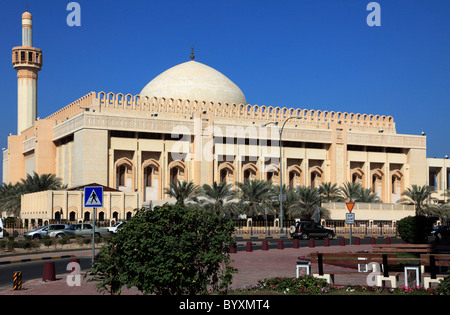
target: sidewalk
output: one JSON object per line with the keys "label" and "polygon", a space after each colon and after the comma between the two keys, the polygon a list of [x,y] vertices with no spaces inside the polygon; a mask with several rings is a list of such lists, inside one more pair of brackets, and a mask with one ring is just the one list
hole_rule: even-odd
{"label": "sidewalk", "polygon": [[[372,251],[372,245],[347,245],[345,246],[328,246],[330,247],[317,246],[313,248],[303,247],[296,249],[292,248],[278,249],[271,249],[267,251],[257,250],[250,252],[241,251],[231,254],[233,262],[232,266],[238,269],[238,273],[233,276],[233,281],[232,288],[235,289],[256,285],[259,280],[278,276],[285,277],[296,277],[296,263],[299,256],[305,256],[312,252],[347,252],[368,251]],[[56,281],[50,282],[43,282],[42,279],[36,279],[23,283],[21,291],[15,291],[11,289],[0,291],[0,295],[102,295],[95,288],[95,283],[87,282],[83,278],[81,286],[69,286],[67,283],[67,274],[56,275]],[[336,284],[366,284],[366,275],[342,275],[336,276],[335,280]],[[72,255],[80,257],[91,257],[91,252],[86,251],[68,253],[64,251],[63,255]],[[25,259],[36,258],[46,256],[58,256],[62,253],[55,253],[50,255],[48,253],[20,257],[20,259]],[[131,295],[142,294],[136,289],[131,289],[122,291],[122,295]],[[344,267],[332,266],[327,266],[328,270],[336,270]],[[398,285],[403,285],[403,280],[401,276]],[[312,265],[312,272],[316,271],[317,266]],[[6,258],[1,258],[0,261],[4,260]]]}

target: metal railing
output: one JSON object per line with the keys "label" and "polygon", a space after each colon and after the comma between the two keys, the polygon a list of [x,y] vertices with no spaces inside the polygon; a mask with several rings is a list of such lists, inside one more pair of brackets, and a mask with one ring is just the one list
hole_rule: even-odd
{"label": "metal railing", "polygon": [[[281,232],[278,221],[267,221],[262,220],[252,221],[240,220],[235,222],[235,235],[239,237],[264,236],[272,236],[281,233],[289,234],[289,227],[294,224],[295,220],[285,220],[284,231]],[[392,221],[369,222],[360,222],[356,221],[354,225],[351,226],[352,231],[352,235],[364,237],[379,236],[393,236],[397,235],[397,227]],[[335,234],[345,236],[350,235],[350,226],[343,221],[325,221],[321,224],[326,228],[333,230]]]}

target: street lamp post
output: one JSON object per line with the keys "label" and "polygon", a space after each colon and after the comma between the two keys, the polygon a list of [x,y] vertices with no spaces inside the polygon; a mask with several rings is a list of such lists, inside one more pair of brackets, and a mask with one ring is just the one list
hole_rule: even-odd
{"label": "street lamp post", "polygon": [[280,129],[279,124],[277,121],[264,124],[260,127],[265,127],[271,124],[277,126],[279,133],[279,140],[280,142],[279,146],[280,150],[280,163],[279,161],[280,167],[279,171],[280,183],[280,190],[279,194],[280,208],[280,228],[281,234],[284,234],[283,217],[283,199],[282,186],[283,180],[282,173],[283,175],[282,166],[282,135],[285,125],[289,119],[302,119],[302,117],[297,116],[293,116],[284,120],[283,124],[282,125]]}

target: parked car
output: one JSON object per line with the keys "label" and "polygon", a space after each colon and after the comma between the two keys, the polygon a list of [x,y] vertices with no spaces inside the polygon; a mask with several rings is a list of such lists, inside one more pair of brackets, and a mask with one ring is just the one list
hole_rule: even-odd
{"label": "parked car", "polygon": [[292,226],[291,226],[289,231],[292,238],[300,238],[306,240],[310,238],[324,238],[326,237],[331,239],[335,237],[335,234],[333,230],[325,228],[321,225],[313,221],[298,221]]}
{"label": "parked car", "polygon": [[42,227],[27,232],[23,235],[32,237],[34,239],[39,239],[43,238],[48,235],[48,236],[53,237],[62,237],[63,234],[64,236],[64,230],[69,226],[65,224],[49,224],[51,225],[46,225]]}
{"label": "parked car", "polygon": [[446,225],[441,225],[443,226],[438,226],[434,232],[434,235],[435,239],[439,239],[446,238],[450,237],[450,226]]}
{"label": "parked car", "polygon": [[[89,223],[80,223],[76,224],[73,224],[68,227],[63,231],[67,236],[72,237],[82,236],[83,237],[91,237],[93,233],[93,225]],[[107,229],[106,228],[102,228],[96,227],[95,231],[95,235],[98,236],[103,236],[108,235]]]}
{"label": "parked car", "polygon": [[112,226],[107,228],[108,232],[113,234],[117,234],[120,229],[123,225],[124,222],[120,221],[116,223]]}

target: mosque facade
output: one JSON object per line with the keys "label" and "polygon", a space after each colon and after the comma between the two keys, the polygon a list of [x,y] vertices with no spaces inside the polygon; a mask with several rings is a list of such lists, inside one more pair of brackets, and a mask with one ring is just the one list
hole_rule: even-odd
{"label": "mosque facade", "polygon": [[325,182],[337,183],[358,182],[377,193],[385,204],[396,204],[404,190],[412,185],[435,185],[437,197],[441,199],[442,193],[448,186],[450,164],[447,159],[427,159],[426,135],[411,135],[397,133],[393,117],[371,114],[253,105],[248,104],[244,94],[233,82],[220,72],[195,60],[192,53],[190,60],[172,67],[149,82],[138,95],[123,93],[91,92],[43,119],[37,119],[37,74],[43,64],[43,52],[32,44],[32,15],[26,11],[22,16],[23,38],[22,46],[14,47],[12,53],[13,66],[18,71],[18,133],[9,135],[7,148],[3,150],[3,183],[15,183],[31,172],[57,174],[70,189],[59,192],[44,192],[22,196],[22,218],[26,220],[50,220],[58,217],[77,220],[91,219],[91,209],[83,207],[81,188],[92,183],[109,188],[99,214],[103,219],[124,218],[131,215],[134,209],[150,203],[157,204],[168,200],[163,190],[174,180],[192,181],[197,185],[228,182],[234,185],[247,179],[261,179],[284,184],[291,187],[306,185],[315,187]]}

